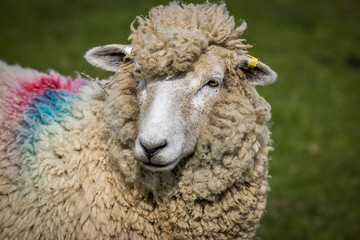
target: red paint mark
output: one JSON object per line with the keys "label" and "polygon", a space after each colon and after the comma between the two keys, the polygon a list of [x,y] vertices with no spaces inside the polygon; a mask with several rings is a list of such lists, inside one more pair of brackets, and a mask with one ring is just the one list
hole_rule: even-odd
{"label": "red paint mark", "polygon": [[70,77],[66,78],[58,74],[51,72],[50,75],[44,74],[40,74],[32,79],[20,80],[20,85],[15,89],[10,89],[9,95],[9,101],[11,105],[10,115],[8,119],[14,123],[15,123],[27,108],[31,99],[36,96],[41,96],[46,89],[65,90],[71,93],[77,93],[80,87],[87,84],[87,81],[81,78],[74,79],[73,81]]}

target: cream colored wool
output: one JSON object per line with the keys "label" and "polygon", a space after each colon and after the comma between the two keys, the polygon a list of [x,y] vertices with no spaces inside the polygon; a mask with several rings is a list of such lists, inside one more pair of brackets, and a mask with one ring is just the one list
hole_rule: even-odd
{"label": "cream colored wool", "polygon": [[161,6],[152,9],[149,13],[149,18],[136,17],[139,26],[135,28],[135,20],[131,27],[132,33],[129,38],[134,46],[132,53],[136,61],[148,73],[162,75],[171,75],[189,70],[192,66],[192,64],[209,45],[218,45],[238,53],[246,53],[245,49],[252,46],[243,44],[244,39],[238,39],[246,27],[245,21],[240,27],[236,28],[233,17],[229,15],[225,4],[216,5],[208,3],[195,5],[193,4],[185,5],[172,2],[167,7]]}
{"label": "cream colored wool", "polygon": [[[74,105],[73,116],[67,117],[63,126],[51,127],[45,131],[57,136],[56,144],[44,142],[37,154],[39,161],[36,172],[24,173],[18,155],[14,153],[14,131],[1,125],[0,160],[0,239],[201,239],[253,239],[266,205],[268,162],[270,135],[267,124],[270,118],[270,106],[256,91],[237,67],[236,56],[247,48],[238,37],[245,29],[245,24],[236,29],[233,18],[229,16],[224,4],[183,5],[172,2],[169,6],[152,9],[146,19],[138,18],[139,26],[130,36],[134,49],[119,73],[114,76],[108,86],[109,97],[95,86],[83,86]],[[202,127],[194,153],[182,161],[173,171],[165,173],[150,173],[140,167],[134,157],[134,143],[137,136],[138,103],[136,94],[139,77],[146,75],[165,74],[170,75],[191,70],[192,65],[205,50],[226,58],[227,70],[220,100],[215,106]],[[133,73],[136,61],[145,71],[140,74]]]}

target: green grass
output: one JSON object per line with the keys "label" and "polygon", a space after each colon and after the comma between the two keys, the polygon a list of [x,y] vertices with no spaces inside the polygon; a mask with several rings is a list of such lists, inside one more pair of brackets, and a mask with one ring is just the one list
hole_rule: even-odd
{"label": "green grass", "polygon": [[[248,42],[255,45],[250,54],[258,57],[279,73],[278,81],[270,86],[258,88],[259,92],[271,103],[273,109],[272,128],[275,150],[271,155],[270,169],[272,190],[269,194],[267,212],[263,219],[259,234],[264,240],[277,239],[358,239],[360,234],[360,162],[358,158],[360,153],[360,27],[360,3],[354,0],[334,1],[336,0],[302,1],[279,0],[273,1],[246,1],[235,0],[227,1],[229,10],[238,20],[245,19],[248,24],[248,29],[244,35]],[[109,74],[91,67],[82,57],[88,48],[109,43],[127,43],[127,38],[130,32],[129,26],[136,15],[145,15],[152,6],[168,3],[165,1],[147,1],[143,0],[121,1],[110,0],[94,1],[5,0],[0,2],[0,58],[12,64],[16,63],[43,71],[54,69],[66,75],[75,75],[75,71],[85,71],[93,76],[105,77]]]}

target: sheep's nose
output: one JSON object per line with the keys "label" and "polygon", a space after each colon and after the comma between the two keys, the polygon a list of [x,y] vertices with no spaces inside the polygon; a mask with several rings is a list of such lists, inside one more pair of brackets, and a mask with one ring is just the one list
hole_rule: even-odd
{"label": "sheep's nose", "polygon": [[166,147],[167,143],[166,139],[164,139],[155,143],[148,143],[144,141],[139,140],[140,145],[144,151],[145,153],[150,162],[151,157],[155,156],[160,150]]}

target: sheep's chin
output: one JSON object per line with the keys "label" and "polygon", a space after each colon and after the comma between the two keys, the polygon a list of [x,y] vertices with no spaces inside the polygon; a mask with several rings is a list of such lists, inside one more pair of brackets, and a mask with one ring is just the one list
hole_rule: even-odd
{"label": "sheep's chin", "polygon": [[165,165],[157,165],[141,162],[143,161],[139,161],[141,167],[151,172],[165,172],[170,171],[175,168],[175,167],[181,159],[182,158],[178,158],[174,160],[175,161],[169,163]]}

